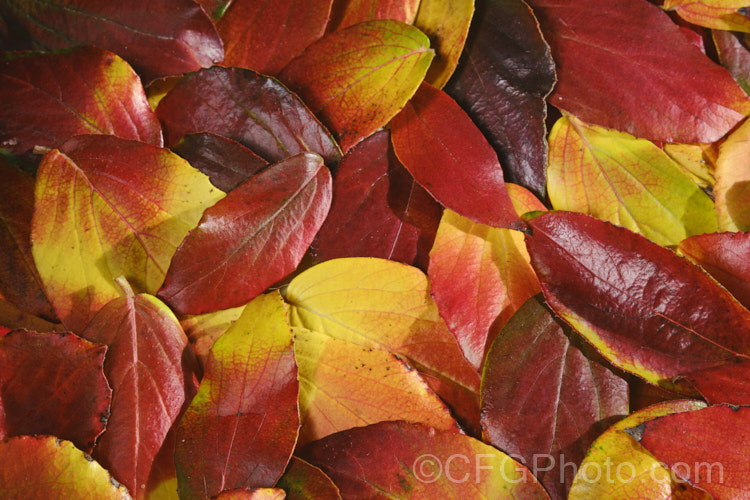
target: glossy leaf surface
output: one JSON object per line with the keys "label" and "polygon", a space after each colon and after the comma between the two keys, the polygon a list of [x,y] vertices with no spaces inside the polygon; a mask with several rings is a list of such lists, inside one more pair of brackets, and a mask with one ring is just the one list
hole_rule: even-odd
{"label": "glossy leaf surface", "polygon": [[713,142],[727,133],[750,111],[750,102],[726,70],[710,61],[658,7],[644,0],[621,0],[605,3],[594,0],[530,0],[529,3],[538,19],[545,39],[550,45],[557,70],[558,82],[549,99],[551,104],[576,116],[585,122],[623,131],[638,137],[669,142]]}
{"label": "glossy leaf surface", "polygon": [[545,120],[547,107],[544,99],[551,90],[556,80],[554,66],[548,46],[542,37],[536,19],[527,4],[516,0],[486,0],[477,3],[473,22],[462,58],[453,77],[444,88],[469,115],[478,126],[499,156],[507,180],[527,187],[539,195],[545,194],[547,153]]}
{"label": "glossy leaf surface", "polygon": [[478,499],[492,497],[534,499],[548,499],[546,492],[527,469],[505,454],[473,438],[450,431],[436,431],[420,424],[410,424],[403,422],[385,422],[338,433],[311,444],[302,451],[303,458],[320,467],[338,486],[344,499],[375,497],[384,490],[397,497],[426,498],[455,498]]}
{"label": "glossy leaf surface", "polygon": [[513,456],[520,455],[523,463],[537,471],[536,476],[553,498],[566,498],[575,473],[566,463],[579,464],[593,441],[614,420],[628,413],[628,387],[627,382],[601,364],[589,358],[575,345],[554,317],[543,305],[539,296],[528,300],[509,321],[489,348],[483,372],[481,396],[483,437],[485,441]]}
{"label": "glossy leaf surface", "polygon": [[52,436],[21,436],[0,443],[0,495],[4,498],[75,498],[83,500],[127,500],[131,498],[126,488],[115,481],[107,471],[68,441],[61,440]]}
{"label": "glossy leaf surface", "polygon": [[441,207],[413,178],[398,160],[390,147],[388,131],[378,131],[363,141],[345,155],[336,172],[331,210],[313,244],[316,257],[320,261],[344,257],[379,257],[425,267],[429,250],[432,246],[440,219]]}
{"label": "glossy leaf surface", "polygon": [[717,225],[712,201],[659,147],[644,139],[638,139],[628,134],[588,125],[573,117],[562,117],[555,125],[550,134],[550,160],[548,170],[548,190],[551,203],[555,209],[586,213],[640,233],[660,245],[675,245],[688,236],[716,231]]}
{"label": "glossy leaf surface", "polygon": [[175,254],[159,296],[182,314],[200,314],[238,306],[246,303],[296,268],[327,215],[331,200],[331,175],[318,155],[308,153],[298,155],[278,163],[246,181],[227,195],[224,199],[207,210],[197,228],[190,233]]}
{"label": "glossy leaf surface", "polygon": [[300,431],[300,443],[304,444],[337,432],[383,421],[404,420],[423,423],[432,427],[445,430],[457,429],[456,424],[445,405],[419,376],[418,372],[390,352],[363,346],[328,336],[323,333],[295,327],[295,355],[299,368],[300,390],[300,411],[302,418],[302,427]]}
{"label": "glossy leaf surface", "polygon": [[421,0],[334,0],[331,12],[331,18],[327,30],[332,31],[345,28],[358,23],[378,19],[393,19],[408,24],[413,24]]}
{"label": "glossy leaf surface", "polygon": [[212,186],[207,178],[173,153],[157,147],[107,136],[88,136],[71,139],[62,148],[46,154],[38,171],[31,237],[33,256],[49,298],[59,318],[67,328],[80,333],[100,307],[121,295],[113,280],[122,274],[136,290],[154,293],[161,285],[173,254],[184,237],[198,222],[204,209],[221,198],[224,194]]}
{"label": "glossy leaf surface", "polygon": [[79,134],[111,134],[127,139],[138,140],[160,146],[162,142],[161,128],[147,101],[138,77],[126,62],[114,54],[91,47],[85,47],[66,52],[29,54],[19,58],[7,58],[0,63],[0,146],[16,153],[23,153],[37,146],[59,148],[69,137]]}
{"label": "glossy leaf surface", "polygon": [[213,67],[190,75],[181,80],[159,103],[156,114],[165,126],[166,143],[171,147],[187,134],[209,132],[237,141],[267,161],[274,163],[302,152],[313,152],[321,155],[329,166],[338,163],[341,153],[332,137],[300,99],[276,80],[246,69]]}
{"label": "glossy leaf surface", "polygon": [[694,387],[709,404],[716,404],[725,403],[737,405],[750,405],[750,360],[738,359],[732,362],[716,367],[698,371],[685,375],[685,379]]}
{"label": "glossy leaf surface", "polygon": [[225,57],[222,65],[249,68],[266,75],[273,75],[277,73],[293,59],[301,54],[306,47],[323,35],[330,15],[332,0],[286,0],[266,2],[236,0],[231,2],[227,10],[216,24],[225,46]]}
{"label": "glossy leaf surface", "polygon": [[285,469],[293,451],[299,428],[297,372],[292,345],[292,336],[284,305],[278,292],[258,297],[245,308],[241,317],[212,347],[199,390],[178,426],[175,458],[181,498],[205,498],[229,489],[251,487],[272,487]]}
{"label": "glossy leaf surface", "polygon": [[341,498],[338,488],[320,469],[297,457],[293,456],[287,469],[279,480],[277,486],[285,490],[287,494],[287,500],[305,500],[313,498],[324,498],[332,500],[342,499]]}
{"label": "glossy leaf surface", "polygon": [[81,335],[86,339],[109,346],[103,370],[113,390],[111,411],[106,430],[97,443],[92,456],[110,471],[139,498],[144,498],[145,488],[157,454],[162,447],[170,429],[194,393],[194,378],[198,363],[188,347],[188,340],[173,313],[162,303],[152,296],[143,294],[133,295],[131,290],[125,290],[126,296],[114,300],[105,305],[91,321]]}
{"label": "glossy leaf surface", "polygon": [[503,326],[513,314],[527,299],[540,291],[538,281],[530,265],[522,233],[507,229],[499,229],[475,223],[447,209],[443,215],[430,256],[428,275],[430,279],[430,291],[447,326],[456,337],[464,355],[478,371],[482,365],[486,349]]}
{"label": "glossy leaf surface", "polygon": [[443,205],[476,222],[497,227],[506,227],[516,221],[517,217],[504,184],[502,169],[493,150],[465,112],[445,93],[427,84],[423,84],[412,99],[392,121],[391,126],[394,151],[399,159],[419,183]]}
{"label": "glossy leaf surface", "polygon": [[394,20],[375,20],[358,24],[330,34],[308,47],[302,55],[287,66],[280,75],[280,79],[300,95],[307,105],[334,133],[345,151],[387,123],[403,106],[414,93],[423,79],[433,56],[427,37],[417,29],[409,25]]}
{"label": "glossy leaf surface", "polygon": [[0,338],[0,440],[22,435],[47,434],[71,441],[80,449],[90,453],[97,438],[103,431],[109,415],[112,392],[102,370],[106,350],[105,346],[89,342],[71,334],[39,333],[22,330],[16,330]]}
{"label": "glossy leaf surface", "polygon": [[714,188],[719,229],[723,231],[750,231],[750,204],[746,203],[750,195],[750,162],[748,154],[750,150],[750,122],[746,122],[736,130],[735,130],[720,147],[715,171],[716,181]]}
{"label": "glossy leaf surface", "polygon": [[676,12],[682,19],[696,25],[718,30],[741,32],[750,32],[750,20],[739,9],[747,6],[747,1],[741,0],[666,0],[663,5],[664,10]]}
{"label": "glossy leaf surface", "polygon": [[146,4],[141,2],[134,2],[125,8],[121,3],[93,2],[84,0],[38,1],[21,0],[8,3],[20,21],[43,46],[53,49],[62,49],[77,45],[94,45],[121,55],[143,74],[146,80],[169,75],[179,75],[205,67],[221,61],[223,57],[222,43],[209,19],[197,5],[189,0],[162,0],[155,4],[148,4],[148,15],[142,15]]}
{"label": "glossy leaf surface", "polygon": [[550,212],[528,221],[533,235],[526,240],[532,264],[540,280],[547,302],[554,311],[583,335],[612,363],[653,383],[685,392],[685,386],[671,380],[676,376],[722,364],[739,354],[745,356],[750,352],[750,313],[699,268],[665,249],[626,229],[580,214],[565,212]]}

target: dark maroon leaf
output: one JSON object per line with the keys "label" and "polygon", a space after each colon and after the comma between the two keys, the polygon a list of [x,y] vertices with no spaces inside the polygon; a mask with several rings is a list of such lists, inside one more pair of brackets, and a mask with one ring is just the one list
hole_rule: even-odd
{"label": "dark maroon leaf", "polygon": [[103,431],[107,421],[112,393],[102,370],[106,350],[105,346],[87,341],[72,334],[39,333],[22,330],[16,330],[0,338],[0,440],[19,435],[47,434],[71,441],[80,449],[90,453],[97,438]]}
{"label": "dark maroon leaf", "polygon": [[750,405],[750,360],[738,358],[732,362],[716,367],[691,373],[685,377],[698,391],[709,404],[716,404],[725,403],[739,405]]}
{"label": "dark maroon leaf", "polygon": [[374,134],[357,145],[345,155],[337,170],[333,187],[333,199],[330,212],[312,246],[319,261],[356,256],[386,258],[426,268],[429,251],[434,240],[441,214],[441,207],[412,177],[398,160],[390,147],[389,132],[384,130]]}
{"label": "dark maroon leaf", "polygon": [[545,192],[547,145],[545,139],[546,98],[555,83],[555,70],[548,46],[543,39],[537,22],[528,6],[522,0],[484,0],[478,2],[468,40],[458,67],[445,89],[467,112],[477,124],[497,152],[507,181],[520,184],[530,189],[543,199]]}
{"label": "dark maroon leaf", "polygon": [[220,39],[210,20],[198,5],[191,0],[159,0],[155,2],[111,2],[79,0],[14,0],[6,2],[21,24],[27,28],[35,39],[47,48],[61,49],[79,45],[95,45],[118,54],[128,61],[148,80],[163,76],[183,74],[219,62],[223,59],[223,47]]}
{"label": "dark maroon leaf", "polygon": [[604,2],[597,0],[529,0],[540,24],[545,40],[549,43],[557,69],[558,82],[548,102],[586,122],[627,132],[638,137],[667,142],[712,142],[723,136],[747,115],[750,108],[750,102],[725,69],[714,63],[697,48],[663,10],[646,0],[619,0]]}
{"label": "dark maroon leaf", "polygon": [[244,145],[268,161],[274,163],[302,152],[313,152],[322,156],[327,165],[333,166],[339,161],[341,153],[331,135],[307,108],[298,97],[276,80],[246,69],[214,67],[188,76],[176,85],[159,103],[157,114],[165,127],[166,143],[171,147],[187,134],[202,132],[210,132],[230,138]]}
{"label": "dark maroon leaf", "polygon": [[210,133],[198,133],[186,135],[171,149],[186,160],[194,167],[209,176],[212,184],[225,192],[230,191],[246,179],[257,173],[269,164],[243,145],[231,139]]}
{"label": "dark maroon leaf", "polygon": [[537,477],[553,498],[565,499],[575,475],[575,469],[563,467],[566,463],[580,464],[592,442],[613,423],[614,418],[628,414],[628,384],[597,361],[591,360],[569,340],[569,335],[542,304],[540,295],[528,300],[507,323],[488,351],[482,382],[482,424],[485,441],[513,456],[520,455],[524,463],[538,470]]}

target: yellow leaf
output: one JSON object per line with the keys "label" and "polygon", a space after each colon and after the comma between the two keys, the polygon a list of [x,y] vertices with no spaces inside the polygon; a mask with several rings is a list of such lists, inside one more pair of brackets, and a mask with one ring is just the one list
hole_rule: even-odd
{"label": "yellow leaf", "polygon": [[733,132],[720,147],[716,167],[716,182],[714,189],[719,230],[724,231],[750,231],[750,177],[750,122],[746,121],[743,125]]}
{"label": "yellow leaf", "polygon": [[684,20],[696,25],[708,28],[727,31],[750,32],[750,19],[738,11],[740,8],[750,6],[749,0],[665,0],[663,6],[664,10],[675,11]]}

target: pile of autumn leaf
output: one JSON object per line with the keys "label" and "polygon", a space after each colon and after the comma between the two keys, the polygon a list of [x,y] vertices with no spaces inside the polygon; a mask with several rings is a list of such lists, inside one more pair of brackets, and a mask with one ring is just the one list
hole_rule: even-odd
{"label": "pile of autumn leaf", "polygon": [[644,0],[529,0],[455,0],[199,0],[108,2],[18,0],[2,4],[6,53],[0,67],[0,223],[0,326],[0,498],[308,498],[749,498],[750,451],[750,263],[750,125],[743,125],[750,101],[740,86],[750,82],[750,56],[742,32],[750,32],[742,2],[669,0],[660,7]]}

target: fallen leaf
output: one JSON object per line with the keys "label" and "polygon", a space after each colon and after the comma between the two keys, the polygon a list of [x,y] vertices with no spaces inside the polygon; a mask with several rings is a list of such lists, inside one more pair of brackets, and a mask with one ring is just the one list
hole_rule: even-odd
{"label": "fallen leaf", "polygon": [[663,144],[662,149],[682,170],[690,176],[694,183],[704,189],[713,187],[715,183],[715,163],[718,156],[718,146],[715,144]]}
{"label": "fallen leaf", "polygon": [[335,500],[340,500],[341,498],[338,487],[332,481],[322,470],[297,457],[293,456],[288,467],[276,485],[285,490],[287,494],[287,500],[306,500],[315,498]]}
{"label": "fallen leaf", "polygon": [[520,216],[528,212],[539,211],[547,211],[547,207],[530,191],[526,187],[511,183],[506,183],[505,185],[507,189],[516,213]]}
{"label": "fallen leaf", "polygon": [[748,161],[748,151],[750,151],[750,121],[746,121],[743,125],[731,133],[724,143],[720,147],[715,172],[716,182],[714,188],[714,192],[716,200],[716,210],[718,214],[718,226],[720,231],[750,231],[750,205],[746,202],[750,194],[750,161]]}
{"label": "fallen leaf", "polygon": [[675,12],[684,20],[692,24],[718,30],[745,32],[750,32],[750,20],[738,10],[748,5],[746,0],[666,0],[662,6],[664,10]]}
{"label": "fallen leaf", "polygon": [[701,395],[711,405],[723,403],[738,405],[750,405],[750,360],[744,359],[737,359],[732,362],[715,367],[690,373],[684,377]]}
{"label": "fallen leaf", "polygon": [[734,33],[717,30],[712,30],[712,35],[717,51],[719,59],[722,65],[727,68],[731,75],[746,93],[750,90],[750,52],[747,48],[748,42],[748,35],[743,33]]}
{"label": "fallen leaf", "polygon": [[326,29],[330,32],[342,29],[361,22],[380,19],[392,19],[408,24],[413,24],[421,0],[334,0],[332,5],[330,21]]}
{"label": "fallen leaf", "polygon": [[180,323],[193,347],[201,366],[205,366],[210,350],[216,340],[227,331],[229,327],[233,325],[241,315],[244,305],[236,307],[199,315],[186,315],[181,318]]}
{"label": "fallen leaf", "polygon": [[0,300],[0,325],[8,328],[8,331],[16,329],[26,329],[42,333],[47,333],[55,331],[63,333],[66,329],[61,323],[52,323],[36,316],[31,315],[20,310],[12,304],[4,300]]}
{"label": "fallen leaf", "polygon": [[215,496],[211,497],[211,499],[222,500],[284,500],[286,497],[284,490],[277,488],[243,488],[239,489],[226,490]]}

